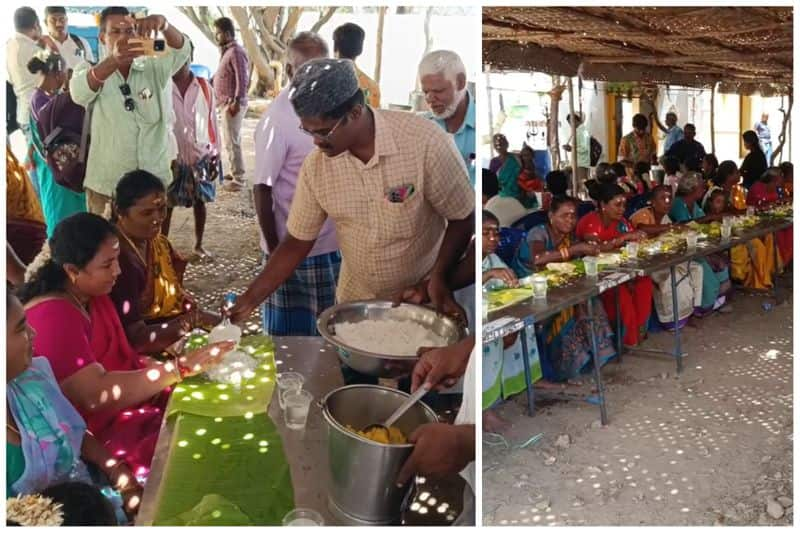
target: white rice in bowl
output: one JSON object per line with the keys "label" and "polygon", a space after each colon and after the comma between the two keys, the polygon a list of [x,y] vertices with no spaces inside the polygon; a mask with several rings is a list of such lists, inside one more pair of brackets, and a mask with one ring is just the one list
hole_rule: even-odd
{"label": "white rice in bowl", "polygon": [[448,345],[447,340],[418,323],[408,320],[376,320],[369,319],[358,322],[342,322],[335,325],[335,337],[344,344],[359,350],[385,355],[415,357],[419,348],[424,347],[442,347]]}

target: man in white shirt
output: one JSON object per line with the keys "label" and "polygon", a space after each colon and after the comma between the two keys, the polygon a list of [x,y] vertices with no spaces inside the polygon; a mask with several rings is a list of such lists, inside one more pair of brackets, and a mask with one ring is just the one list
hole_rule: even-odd
{"label": "man in white shirt", "polygon": [[[302,163],[314,148],[314,139],[300,129],[301,123],[289,99],[291,87],[287,86],[280,92],[264,114],[255,130],[256,161],[253,194],[261,235],[261,246],[265,255],[272,254],[287,234],[287,221]],[[335,296],[341,261],[335,229],[329,218],[325,223],[311,251],[291,275],[263,304],[262,313],[264,331],[271,335],[317,335],[316,317],[327,308],[335,304]],[[328,46],[322,38],[311,32],[301,32],[288,44],[286,72],[291,80],[302,64],[313,59],[328,57]]]}
{"label": "man in white shirt", "polygon": [[45,8],[45,21],[49,37],[52,39],[60,54],[66,61],[68,69],[74,69],[81,61],[87,61],[90,63],[95,63],[95,59],[91,48],[87,40],[75,34],[69,33],[68,23],[68,19],[65,7],[57,6],[49,6]]}
{"label": "man in white shirt", "polygon": [[29,7],[20,7],[14,13],[15,34],[7,43],[7,63],[8,79],[12,84],[17,100],[17,120],[30,145],[30,103],[32,94],[37,84],[38,76],[30,73],[27,68],[28,63],[41,48],[42,32],[36,11]]}

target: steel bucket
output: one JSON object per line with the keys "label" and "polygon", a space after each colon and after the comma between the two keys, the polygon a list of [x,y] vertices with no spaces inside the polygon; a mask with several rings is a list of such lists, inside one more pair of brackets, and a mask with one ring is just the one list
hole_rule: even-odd
{"label": "steel bucket", "polygon": [[[372,423],[380,423],[395,411],[409,395],[397,390],[375,385],[352,385],[333,390],[320,402],[325,422],[329,464],[328,497],[334,514],[352,524],[385,525],[399,523],[404,499],[409,491],[409,484],[401,488],[396,486],[396,478],[402,466],[411,453],[414,445],[387,445],[368,440],[348,430],[345,426],[361,429]],[[407,436],[423,424],[437,422],[439,418],[430,407],[418,402],[403,415],[395,425]]]}

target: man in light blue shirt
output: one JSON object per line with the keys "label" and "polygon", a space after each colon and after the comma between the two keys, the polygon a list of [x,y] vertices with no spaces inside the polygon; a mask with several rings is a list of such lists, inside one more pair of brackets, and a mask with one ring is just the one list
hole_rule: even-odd
{"label": "man in light blue shirt", "polygon": [[[91,141],[86,166],[85,187],[88,212],[102,215],[110,209],[111,197],[123,173],[138,169],[146,170],[161,179],[166,187],[172,180],[170,166],[172,158],[169,149],[171,91],[168,98],[167,88],[172,86],[172,76],[190,59],[191,42],[161,15],[153,15],[135,20],[126,8],[111,6],[101,12],[99,38],[108,51],[106,58],[95,66],[83,61],[78,65],[70,81],[70,95],[74,102],[84,107],[92,106],[91,129]],[[143,37],[151,37],[158,32],[164,37],[164,50],[151,57],[142,57],[145,53]]]}
{"label": "man in light blue shirt", "polygon": [[446,50],[439,50],[428,53],[420,63],[418,71],[422,90],[431,112],[430,117],[446,131],[452,135],[457,147],[463,158],[468,171],[471,184],[475,187],[475,144],[476,140],[475,125],[475,106],[473,97],[466,88],[466,73],[464,65],[459,56],[454,52]]}
{"label": "man in light blue shirt", "polygon": [[677,125],[677,115],[673,112],[668,112],[665,117],[666,126],[658,120],[656,113],[651,114],[655,123],[662,132],[666,134],[664,141],[663,153],[668,152],[672,145],[684,138],[683,129]]}

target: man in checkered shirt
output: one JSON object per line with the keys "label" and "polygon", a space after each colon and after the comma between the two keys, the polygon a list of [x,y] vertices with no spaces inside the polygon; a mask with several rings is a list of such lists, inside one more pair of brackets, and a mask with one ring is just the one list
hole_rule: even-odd
{"label": "man in checkered shirt", "polygon": [[301,122],[301,129],[313,137],[316,148],[305,160],[301,168],[287,224],[287,234],[272,255],[265,267],[230,311],[233,321],[242,321],[291,274],[311,250],[327,217],[334,221],[342,255],[341,271],[337,286],[337,302],[370,299],[390,299],[404,289],[428,279],[428,293],[433,304],[445,313],[459,310],[445,279],[467,247],[474,232],[474,193],[469,182],[464,162],[451,137],[433,122],[411,113],[368,108],[365,103],[352,62],[344,59],[316,59],[304,64],[292,81],[290,100]]}

